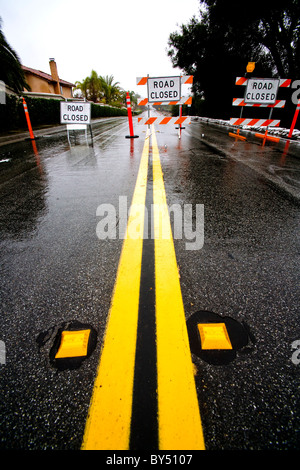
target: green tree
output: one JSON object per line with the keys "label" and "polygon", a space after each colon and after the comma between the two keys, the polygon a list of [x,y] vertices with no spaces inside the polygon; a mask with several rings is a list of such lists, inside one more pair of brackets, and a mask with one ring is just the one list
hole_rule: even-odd
{"label": "green tree", "polygon": [[88,83],[89,99],[94,102],[96,102],[100,99],[102,91],[102,82],[100,78],[97,74],[96,71],[92,70]]}
{"label": "green tree", "polygon": [[102,82],[101,78],[97,75],[96,71],[92,70],[90,75],[80,82],[81,81],[75,81],[76,90],[80,90],[82,97],[94,102],[100,101],[103,95]]}
{"label": "green tree", "polygon": [[[128,90],[129,94],[131,105],[134,109],[137,106],[138,100],[140,97],[141,96],[133,91],[129,91]],[[124,104],[122,105],[126,105],[126,100],[127,92],[123,90],[122,89],[120,94],[121,96],[121,102]]]}
{"label": "green tree", "polygon": [[272,0],[252,0],[247,9],[247,15],[242,15],[241,4],[238,0],[201,0],[200,3],[206,6],[212,25],[223,24],[224,30],[228,32],[234,30],[237,34],[234,43],[237,48],[239,43],[239,38],[244,38],[252,44],[255,48],[262,47],[274,69],[274,73],[282,77],[293,77],[300,73],[300,0],[286,0],[283,2],[275,2]]}
{"label": "green tree", "polygon": [[119,85],[119,82],[114,82],[114,77],[115,76],[112,75],[108,76],[101,76],[100,78],[102,82],[102,86],[104,94],[104,100],[106,104],[110,104],[118,102],[120,102],[122,98],[121,91],[121,89]]}
{"label": "green tree", "polygon": [[8,43],[1,29],[2,21],[0,17],[0,80],[4,81],[6,85],[13,89],[17,93],[21,93],[24,89],[31,90],[25,79],[20,60],[17,54],[13,49]]}
{"label": "green tree", "polygon": [[75,84],[76,85],[75,91],[75,95],[77,94],[76,91],[77,90],[79,90],[81,92],[79,93],[81,97],[88,99],[88,85],[89,77],[87,77],[81,81],[76,81]]}
{"label": "green tree", "polygon": [[257,76],[280,76],[284,78],[299,78],[300,74],[300,10],[299,0],[287,0],[281,4],[277,4],[270,0],[261,1],[253,0],[247,9],[247,15],[243,14],[242,5],[238,0],[200,0],[201,9],[199,21],[194,16],[187,25],[182,25],[180,31],[169,34],[168,53],[174,66],[182,69],[185,73],[194,75],[194,82],[193,91],[199,97],[206,98],[203,113],[208,116],[228,118],[231,111],[232,99],[234,95],[234,85],[236,76],[245,74],[248,60],[256,62],[255,72]]}

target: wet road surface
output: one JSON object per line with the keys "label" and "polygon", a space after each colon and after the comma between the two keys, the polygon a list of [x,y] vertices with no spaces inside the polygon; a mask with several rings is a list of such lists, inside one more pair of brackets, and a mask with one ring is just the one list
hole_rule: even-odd
{"label": "wet road surface", "polygon": [[[186,226],[183,224],[183,237],[173,238],[194,369],[194,375],[206,450],[299,449],[299,342],[299,237],[300,157],[299,144],[269,144],[264,147],[249,133],[247,142],[235,142],[223,127],[194,122],[182,131],[181,140],[173,126],[157,126],[155,132],[168,205],[204,205],[204,243],[196,249],[187,249]],[[123,238],[99,239],[96,232],[99,221],[97,207],[108,203],[117,209],[116,234],[120,228],[120,196],[131,205],[146,137],[146,126],[134,126],[138,139],[125,139],[128,132],[127,119],[119,118],[93,123],[93,146],[86,144],[84,134],[76,139],[72,134],[70,150],[65,129],[41,132],[34,148],[30,140],[0,146],[1,287],[1,318],[0,339],[5,346],[5,359],[0,364],[0,379],[3,398],[0,407],[0,449],[80,449],[83,438],[123,244]],[[95,330],[96,340],[91,354],[80,363],[59,368],[52,355],[52,349],[60,329],[77,328],[79,324]],[[202,351],[195,330],[198,323],[219,322],[221,318],[232,334],[233,351]],[[149,239],[145,277],[149,292],[154,286],[153,247]],[[153,165],[153,136],[150,136],[148,178],[146,203],[150,205],[154,184],[150,171]],[[155,381],[156,369],[148,370],[147,362],[140,362],[140,378],[148,374]],[[143,389],[150,400],[153,413],[158,412],[147,388],[155,391],[154,385],[145,379]],[[167,338],[176,323],[175,314],[166,327]],[[170,363],[177,357],[170,338]],[[145,440],[139,440],[140,431],[135,436],[137,445],[145,447]],[[154,304],[151,296],[146,298],[146,316],[148,302]],[[152,450],[158,437],[153,437]],[[135,403],[140,406],[141,397]]]}

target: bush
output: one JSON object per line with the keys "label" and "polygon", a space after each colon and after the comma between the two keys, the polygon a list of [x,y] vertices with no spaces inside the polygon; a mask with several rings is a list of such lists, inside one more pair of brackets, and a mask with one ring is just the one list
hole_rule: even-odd
{"label": "bush", "polygon": [[[51,125],[60,124],[60,100],[48,98],[38,98],[29,96],[25,96],[25,101],[26,101],[31,123],[33,128],[42,125]],[[16,95],[10,94],[6,94],[6,105],[0,104],[0,129],[4,131],[22,129],[27,129],[27,125],[22,98]],[[127,116],[127,110],[106,106],[102,106],[92,103],[91,104],[91,118],[118,116]]]}
{"label": "bush", "polygon": [[105,117],[118,116],[126,116],[127,114],[127,110],[125,109],[111,107],[109,106],[105,106],[99,105],[92,103],[91,108],[91,118]]}
{"label": "bush", "polygon": [[[0,129],[5,130],[18,128],[23,126],[23,122],[20,117],[19,108],[19,97],[15,95],[10,95],[6,94],[6,104],[0,104]],[[26,124],[25,121],[24,119],[24,124]],[[24,110],[23,113],[24,115]]]}

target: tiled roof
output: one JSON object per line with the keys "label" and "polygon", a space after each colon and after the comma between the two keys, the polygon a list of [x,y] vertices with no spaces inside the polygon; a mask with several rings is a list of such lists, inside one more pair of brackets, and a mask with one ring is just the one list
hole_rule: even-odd
{"label": "tiled roof", "polygon": [[[38,76],[48,81],[52,82],[54,81],[51,75],[41,71],[27,67],[22,65],[22,70],[23,68],[24,72],[28,72]],[[75,84],[69,82],[61,79],[59,79],[59,83],[62,85],[65,85],[71,87],[75,87]]]}

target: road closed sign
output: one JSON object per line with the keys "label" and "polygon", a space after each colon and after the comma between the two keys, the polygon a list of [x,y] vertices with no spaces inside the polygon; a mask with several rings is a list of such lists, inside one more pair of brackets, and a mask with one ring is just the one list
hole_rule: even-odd
{"label": "road closed sign", "polygon": [[60,105],[61,124],[90,124],[91,118],[91,107],[90,103],[82,102],[61,102]]}
{"label": "road closed sign", "polygon": [[174,76],[170,77],[161,77],[155,78],[149,77],[147,81],[148,89],[148,103],[163,102],[176,101],[180,100],[181,96],[181,80],[180,76]]}
{"label": "road closed sign", "polygon": [[254,78],[248,79],[247,84],[244,101],[245,103],[270,105],[275,104],[279,85],[279,79],[266,79],[264,78],[260,79]]}

